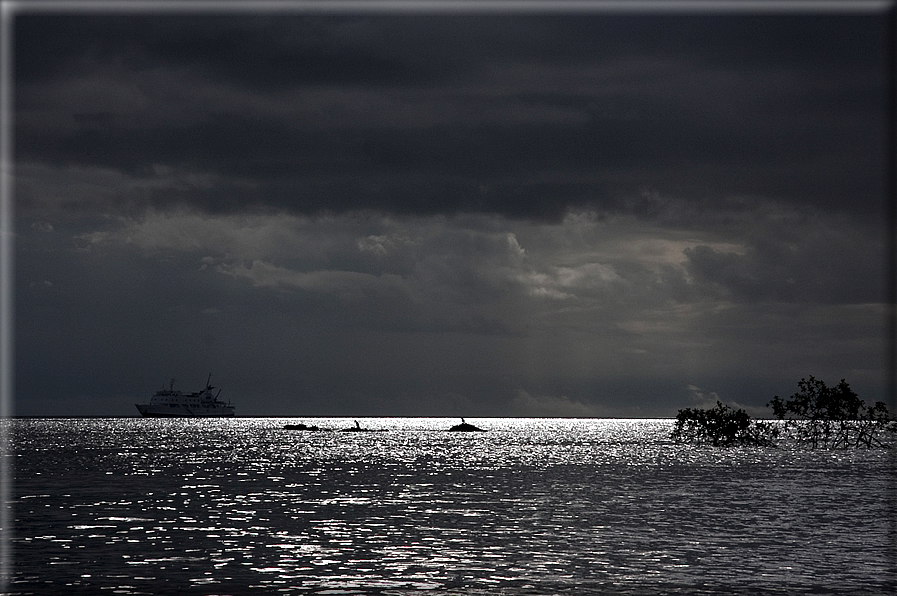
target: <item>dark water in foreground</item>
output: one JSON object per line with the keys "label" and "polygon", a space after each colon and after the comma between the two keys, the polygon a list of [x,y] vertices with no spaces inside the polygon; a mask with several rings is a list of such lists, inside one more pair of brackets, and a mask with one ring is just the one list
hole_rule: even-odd
{"label": "dark water in foreground", "polygon": [[723,450],[670,444],[671,420],[476,419],[488,433],[447,433],[454,419],[394,418],[359,419],[364,427],[389,430],[381,433],[312,433],[282,430],[283,424],[302,422],[336,428],[352,426],[352,420],[267,418],[216,420],[104,419],[28,419],[3,421],[13,432],[16,459],[13,594],[229,594],[262,593],[329,594],[874,594],[894,592],[895,472],[893,451],[811,451],[747,448]]}

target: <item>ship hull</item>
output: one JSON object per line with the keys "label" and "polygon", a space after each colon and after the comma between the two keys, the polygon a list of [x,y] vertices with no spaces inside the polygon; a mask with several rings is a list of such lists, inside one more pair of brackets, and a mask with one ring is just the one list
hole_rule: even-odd
{"label": "ship hull", "polygon": [[171,407],[167,404],[158,405],[146,404],[135,404],[142,417],[190,418],[197,417],[234,417],[234,408],[230,407],[220,407],[210,408],[177,406],[179,407]]}

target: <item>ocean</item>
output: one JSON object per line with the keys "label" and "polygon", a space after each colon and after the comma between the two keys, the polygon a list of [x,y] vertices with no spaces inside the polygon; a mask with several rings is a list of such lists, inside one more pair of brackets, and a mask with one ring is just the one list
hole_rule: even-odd
{"label": "ocean", "polygon": [[235,418],[229,419],[33,418],[2,420],[14,449],[12,594],[378,594],[610,594],[897,594],[894,450],[816,451],[794,448],[718,448],[677,445],[668,440],[673,420],[569,419],[467,419],[487,433],[446,433],[458,418],[358,418],[360,426],[384,432],[307,432],[282,429],[285,424],[305,423],[338,430],[356,425],[351,418]]}

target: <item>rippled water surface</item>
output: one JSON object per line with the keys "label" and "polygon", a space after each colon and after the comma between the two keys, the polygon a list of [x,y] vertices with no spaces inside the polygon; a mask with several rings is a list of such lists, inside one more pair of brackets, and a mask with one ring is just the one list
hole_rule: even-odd
{"label": "rippled water surface", "polygon": [[446,433],[457,420],[413,418],[359,418],[362,427],[385,431],[365,433],[288,431],[283,424],[303,422],[337,430],[355,425],[353,420],[268,418],[212,420],[106,418],[4,420],[15,444],[15,524],[13,593],[166,594],[320,593],[333,594],[657,594],[823,594],[886,593],[894,591],[895,481],[893,451],[810,451],[754,448],[716,449],[670,444],[671,420],[478,419],[469,421],[488,430],[484,433]]}

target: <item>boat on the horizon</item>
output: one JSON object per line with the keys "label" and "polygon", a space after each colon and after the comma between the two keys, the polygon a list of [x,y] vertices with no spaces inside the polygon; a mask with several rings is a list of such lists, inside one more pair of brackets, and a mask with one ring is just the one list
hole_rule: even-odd
{"label": "boat on the horizon", "polygon": [[234,406],[218,399],[221,392],[220,387],[216,395],[211,392],[216,388],[210,385],[210,374],[205,387],[201,392],[185,393],[173,389],[174,379],[171,380],[168,388],[163,388],[155,393],[148,404],[134,404],[143,417],[232,417],[236,414]]}

